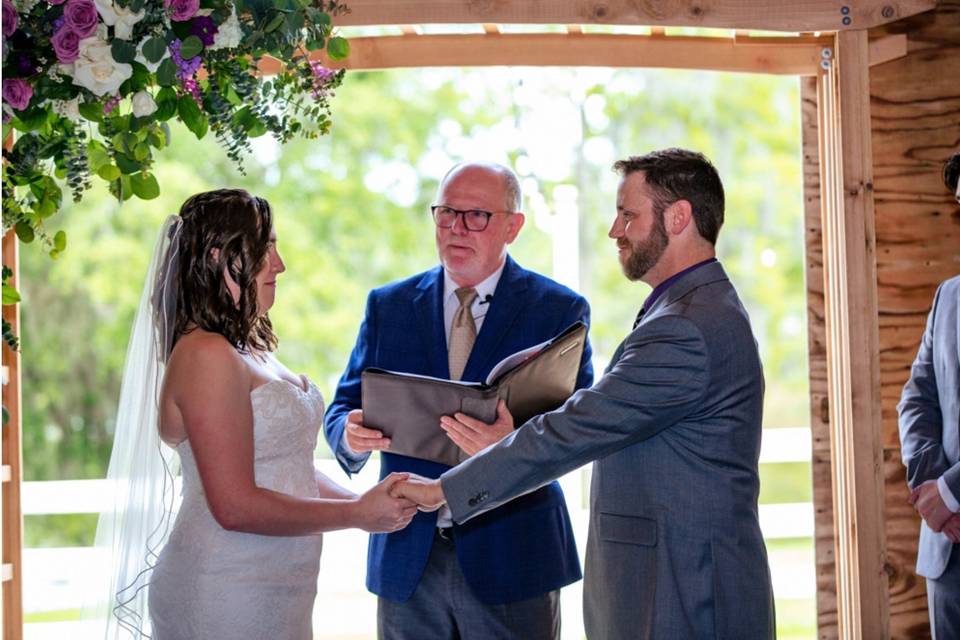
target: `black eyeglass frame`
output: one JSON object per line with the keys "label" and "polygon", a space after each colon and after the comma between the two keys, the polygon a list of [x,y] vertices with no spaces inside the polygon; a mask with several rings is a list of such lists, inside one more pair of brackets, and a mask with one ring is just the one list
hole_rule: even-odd
{"label": "black eyeglass frame", "polygon": [[[445,205],[431,205],[430,209],[432,217],[436,225],[440,228],[449,229],[455,226],[457,217],[460,217],[463,225],[468,231],[481,232],[486,229],[492,216],[498,214],[513,214],[513,211],[488,211],[480,209],[475,209],[461,210]],[[444,213],[442,209],[454,214],[449,224],[442,224],[439,217]],[[482,224],[477,221],[482,219]]]}

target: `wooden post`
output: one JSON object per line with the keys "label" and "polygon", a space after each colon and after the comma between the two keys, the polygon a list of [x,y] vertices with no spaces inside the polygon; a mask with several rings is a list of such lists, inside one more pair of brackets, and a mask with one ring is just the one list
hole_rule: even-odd
{"label": "wooden post", "polygon": [[[2,564],[0,568],[2,596],[2,616],[3,638],[7,640],[17,640],[21,638],[23,629],[22,584],[22,517],[20,495],[22,469],[20,400],[21,396],[20,354],[14,351],[4,342],[2,349],[3,380],[2,401],[9,414],[9,422],[2,427],[2,442],[0,454],[2,458],[2,507],[0,511],[0,529],[2,533]],[[18,242],[12,229],[2,239],[2,263],[14,271],[10,283],[16,286],[18,279]],[[19,305],[3,306],[2,313],[3,319],[10,323],[15,334],[19,335]]]}
{"label": "wooden post", "polygon": [[867,32],[863,31],[838,32],[834,49],[823,52],[825,72],[818,81],[818,102],[821,166],[825,320],[826,327],[835,545],[837,609],[839,638],[871,640],[889,638],[889,612],[885,566],[879,352],[874,213]]}

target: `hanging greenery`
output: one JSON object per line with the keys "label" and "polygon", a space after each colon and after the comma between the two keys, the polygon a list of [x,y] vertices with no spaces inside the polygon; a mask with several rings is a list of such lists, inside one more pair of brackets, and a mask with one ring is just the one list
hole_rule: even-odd
{"label": "hanging greenery", "polygon": [[[324,49],[331,60],[343,59],[349,52],[347,40],[334,34],[331,17],[347,10],[334,0],[15,0],[2,0],[3,66],[3,140],[14,129],[20,132],[12,149],[3,151],[3,232],[14,228],[19,239],[27,244],[38,238],[53,258],[66,249],[66,233],[51,229],[51,219],[62,206],[64,184],[74,201],[79,201],[94,179],[104,180],[119,200],[156,198],[161,187],[152,171],[154,152],[167,146],[169,139],[168,119],[180,119],[199,140],[211,131],[242,172],[244,153],[250,149],[250,139],[268,133],[283,143],[296,136],[311,138],[327,133],[331,125],[330,98],[344,74],[324,67],[310,55]],[[258,63],[267,55],[283,61],[282,70],[269,77],[259,74]]]}

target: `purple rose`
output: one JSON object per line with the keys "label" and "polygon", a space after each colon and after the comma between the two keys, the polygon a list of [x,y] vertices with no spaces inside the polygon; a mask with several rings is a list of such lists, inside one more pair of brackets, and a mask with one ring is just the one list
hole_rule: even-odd
{"label": "purple rose", "polygon": [[29,83],[21,79],[17,78],[8,79],[4,78],[2,82],[2,98],[13,108],[21,111],[27,107],[33,94],[33,90]]}
{"label": "purple rose", "polygon": [[96,6],[93,0],[67,0],[64,10],[65,26],[71,29],[82,39],[89,37],[95,34],[97,27],[99,16]]}
{"label": "purple rose", "polygon": [[18,17],[16,9],[10,0],[2,0],[2,33],[4,37],[11,37],[16,30],[18,25]]}
{"label": "purple rose", "polygon": [[218,28],[212,18],[208,16],[197,16],[191,22],[191,33],[199,38],[205,47],[213,45]]}
{"label": "purple rose", "polygon": [[51,41],[58,60],[62,63],[70,63],[75,61],[79,56],[79,44],[81,39],[79,35],[68,26],[64,26],[60,30],[56,32]]}
{"label": "purple rose", "polygon": [[193,17],[199,9],[199,0],[164,0],[164,6],[173,21],[186,21]]}

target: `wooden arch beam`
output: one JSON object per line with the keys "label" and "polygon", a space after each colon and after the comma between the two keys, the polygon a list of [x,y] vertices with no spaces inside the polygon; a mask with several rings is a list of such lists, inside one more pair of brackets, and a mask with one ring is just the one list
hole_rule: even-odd
{"label": "wooden arch beam", "polygon": [[665,26],[762,30],[794,32],[862,30],[888,23],[935,8],[935,0],[643,0],[488,0],[348,0],[349,13],[334,19],[336,26],[431,24],[581,24]]}
{"label": "wooden arch beam", "polygon": [[[414,29],[402,36],[350,37],[351,55],[343,61],[332,62],[321,54],[316,57],[329,66],[354,70],[376,70],[400,68],[495,66],[581,66],[682,69],[806,76],[814,76],[821,72],[824,50],[834,47],[834,36],[756,37],[721,38],[717,37],[647,36],[578,33],[522,34],[487,33],[475,34],[420,35]],[[906,35],[900,34],[876,40],[869,45],[870,65],[878,64],[906,55]],[[264,58],[259,65],[260,72],[267,74],[276,73],[282,64],[274,58]]]}

